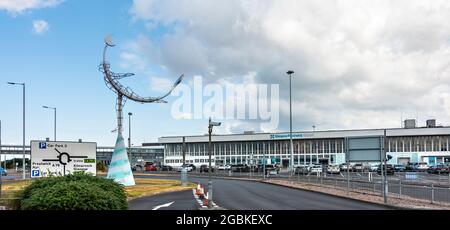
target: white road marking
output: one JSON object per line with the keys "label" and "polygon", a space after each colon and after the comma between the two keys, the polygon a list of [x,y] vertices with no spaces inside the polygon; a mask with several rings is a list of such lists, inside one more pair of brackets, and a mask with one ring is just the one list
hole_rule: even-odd
{"label": "white road marking", "polygon": [[164,207],[168,207],[172,205],[174,202],[170,202],[172,203],[169,203],[157,206],[152,209],[153,210],[157,210]]}

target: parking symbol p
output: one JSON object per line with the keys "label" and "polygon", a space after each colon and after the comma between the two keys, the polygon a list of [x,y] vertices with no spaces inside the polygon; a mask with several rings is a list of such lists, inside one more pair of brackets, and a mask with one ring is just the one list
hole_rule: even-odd
{"label": "parking symbol p", "polygon": [[40,171],[38,170],[32,170],[32,177],[39,177],[40,175]]}
{"label": "parking symbol p", "polygon": [[46,149],[46,142],[40,142],[39,145],[39,149]]}

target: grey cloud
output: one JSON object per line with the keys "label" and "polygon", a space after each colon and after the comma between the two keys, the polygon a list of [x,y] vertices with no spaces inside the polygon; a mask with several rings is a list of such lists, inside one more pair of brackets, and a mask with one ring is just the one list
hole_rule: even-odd
{"label": "grey cloud", "polygon": [[[299,1],[295,0],[259,1],[185,1],[179,0],[149,1],[135,0],[130,12],[135,19],[144,23],[155,23],[174,28],[147,52],[145,48],[145,42],[138,38],[134,43],[143,59],[147,58],[173,73],[184,73],[204,76],[206,83],[223,79],[241,81],[244,75],[253,71],[257,73],[255,79],[256,83],[280,84],[281,110],[281,130],[288,126],[288,78],[285,72],[289,69],[294,69],[293,94],[295,113],[294,121],[297,129],[309,129],[313,123],[322,123],[324,128],[354,128],[398,126],[401,114],[411,117],[418,110],[425,116],[433,116],[445,123],[450,123],[449,110],[444,105],[450,105],[450,98],[442,96],[444,92],[442,87],[450,84],[450,23],[450,1]],[[258,121],[240,122],[231,129],[236,131],[250,126],[258,128]]]}

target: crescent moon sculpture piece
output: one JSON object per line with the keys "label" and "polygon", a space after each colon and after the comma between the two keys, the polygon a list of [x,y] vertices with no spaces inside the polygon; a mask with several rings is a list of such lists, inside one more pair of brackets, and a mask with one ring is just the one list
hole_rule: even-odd
{"label": "crescent moon sculpture piece", "polygon": [[100,64],[99,69],[104,75],[104,81],[108,88],[117,94],[116,108],[117,118],[117,126],[118,136],[108,172],[108,178],[111,178],[126,186],[131,186],[135,185],[130,163],[126,150],[122,134],[123,128],[123,108],[126,99],[145,104],[148,103],[168,103],[163,99],[171,94],[174,89],[182,82],[184,75],[181,75],[175,82],[167,93],[158,97],[144,97],[137,94],[130,88],[121,84],[119,80],[135,75],[132,73],[115,73],[110,70],[110,64],[106,59],[107,48],[115,46],[110,35],[109,35],[104,39],[105,45],[103,55],[103,62]]}

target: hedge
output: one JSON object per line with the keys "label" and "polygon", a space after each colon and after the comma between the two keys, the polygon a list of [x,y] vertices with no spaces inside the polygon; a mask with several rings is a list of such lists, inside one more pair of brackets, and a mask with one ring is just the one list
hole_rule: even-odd
{"label": "hedge", "polygon": [[77,173],[61,177],[55,177],[41,178],[36,180],[31,184],[25,188],[22,194],[21,205],[21,210],[126,210],[128,207],[126,193],[123,186],[112,180],[101,177],[97,177],[82,173]]}

